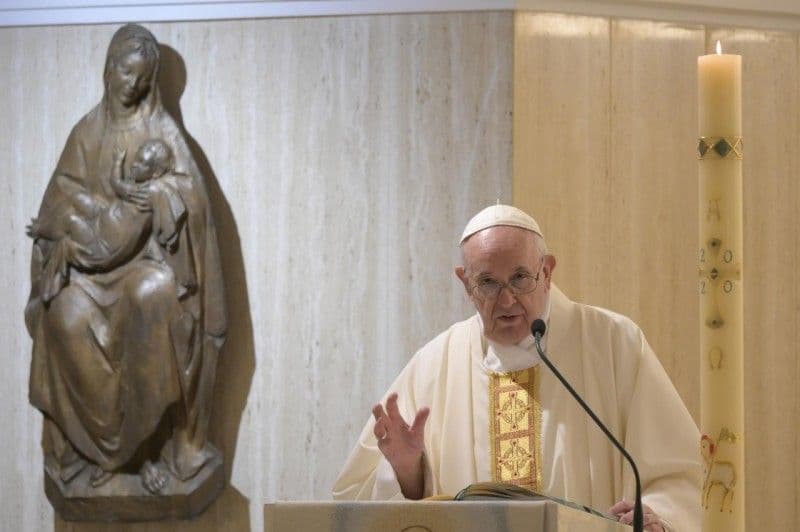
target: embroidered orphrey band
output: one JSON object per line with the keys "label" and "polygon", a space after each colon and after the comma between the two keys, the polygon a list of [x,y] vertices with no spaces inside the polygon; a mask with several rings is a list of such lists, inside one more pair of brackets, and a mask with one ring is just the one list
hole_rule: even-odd
{"label": "embroidered orphrey band", "polygon": [[541,410],[538,397],[539,381],[539,365],[532,368],[514,372],[490,375],[490,435],[492,478],[494,482],[510,482],[534,491],[539,491],[541,487]]}

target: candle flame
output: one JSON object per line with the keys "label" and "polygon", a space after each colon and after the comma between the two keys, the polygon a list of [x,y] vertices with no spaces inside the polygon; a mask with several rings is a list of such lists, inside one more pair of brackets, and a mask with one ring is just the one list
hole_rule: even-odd
{"label": "candle flame", "polygon": [[722,53],[721,50],[721,44],[719,40],[717,40],[716,45],[716,54],[720,55]]}

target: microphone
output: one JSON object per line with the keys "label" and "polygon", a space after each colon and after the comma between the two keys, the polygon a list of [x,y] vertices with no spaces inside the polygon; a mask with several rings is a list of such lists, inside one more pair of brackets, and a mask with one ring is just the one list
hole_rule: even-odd
{"label": "microphone", "polygon": [[540,344],[541,339],[546,330],[546,325],[544,321],[540,319],[535,319],[531,326],[531,332],[534,337],[536,349],[541,358],[548,367],[583,408],[597,425],[628,461],[634,473],[636,492],[633,523],[634,532],[643,532],[643,516],[641,496],[641,487],[639,473],[634,461],[630,455],[609,430],[556,368],[551,362],[545,354]]}

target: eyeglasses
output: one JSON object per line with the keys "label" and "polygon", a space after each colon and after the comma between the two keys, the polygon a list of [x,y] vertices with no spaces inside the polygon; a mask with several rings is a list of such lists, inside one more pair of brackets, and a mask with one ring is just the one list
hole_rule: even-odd
{"label": "eyeglasses", "polygon": [[474,281],[470,290],[475,297],[481,300],[492,300],[498,297],[504,288],[508,288],[515,297],[533,292],[537,289],[540,271],[543,261],[543,257],[538,267],[535,275],[525,272],[516,272],[507,283],[495,279],[490,277],[482,277]]}

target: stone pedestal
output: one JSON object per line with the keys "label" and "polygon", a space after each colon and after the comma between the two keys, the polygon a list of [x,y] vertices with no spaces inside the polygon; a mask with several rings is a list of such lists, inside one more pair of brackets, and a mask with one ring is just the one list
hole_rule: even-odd
{"label": "stone pedestal", "polygon": [[91,487],[89,477],[92,467],[87,467],[68,483],[64,484],[58,476],[45,469],[45,489],[47,496],[54,508],[63,519],[69,521],[151,521],[165,519],[188,519],[201,514],[222,491],[225,483],[222,457],[218,450],[213,449],[214,455],[194,477],[184,482],[170,475],[163,492],[155,495],[145,489],[139,476],[134,474],[116,474],[105,484],[97,488]]}

